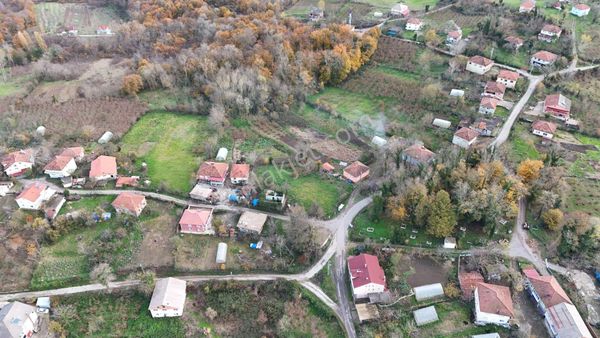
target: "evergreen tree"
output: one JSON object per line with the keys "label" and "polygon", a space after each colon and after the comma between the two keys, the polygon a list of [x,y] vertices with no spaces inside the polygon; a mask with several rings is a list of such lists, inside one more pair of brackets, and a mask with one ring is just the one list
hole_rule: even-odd
{"label": "evergreen tree", "polygon": [[455,213],[448,193],[441,189],[433,198],[430,208],[429,215],[427,221],[428,226],[427,233],[436,237],[443,237],[451,235],[457,222]]}

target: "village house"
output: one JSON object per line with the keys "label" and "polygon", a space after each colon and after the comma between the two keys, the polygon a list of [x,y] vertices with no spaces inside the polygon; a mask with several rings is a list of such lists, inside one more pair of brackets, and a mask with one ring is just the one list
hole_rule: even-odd
{"label": "village house", "polygon": [[543,112],[557,119],[564,121],[568,120],[570,117],[571,104],[571,100],[559,93],[555,93],[557,94],[548,95],[544,101],[543,108]]}
{"label": "village house", "polygon": [[110,35],[113,33],[108,25],[99,25],[96,31],[97,36],[98,35]]}
{"label": "village house", "polygon": [[401,3],[394,5],[391,9],[390,14],[394,16],[403,16],[405,17],[409,15],[410,14],[410,10],[408,6],[402,3]]}
{"label": "village house", "polygon": [[412,165],[427,164],[434,160],[435,153],[431,151],[421,144],[414,144],[403,151],[402,158],[403,160]]}
{"label": "village house", "polygon": [[498,82],[492,81],[488,81],[484,87],[484,91],[481,96],[494,98],[498,100],[502,100],[505,93],[506,88],[504,84]]}
{"label": "village house", "polygon": [[552,338],[565,337],[592,338],[592,336],[581,316],[566,293],[559,284],[555,277],[551,276],[542,276],[533,268],[522,269],[526,279],[525,285],[528,292],[535,302],[538,310],[544,316],[544,324]]}
{"label": "village house", "polygon": [[349,181],[353,183],[357,183],[364,179],[368,176],[370,171],[368,166],[365,165],[359,161],[355,161],[343,170],[343,177]]}
{"label": "village house", "polygon": [[206,187],[201,184],[196,184],[192,190],[189,194],[189,196],[193,199],[194,199],[207,202],[211,202],[213,197],[213,188]]}
{"label": "village house", "polygon": [[230,180],[232,184],[240,184],[242,185],[247,183],[249,179],[250,173],[250,165],[248,164],[233,164],[232,167],[230,175]]}
{"label": "village house", "polygon": [[456,131],[453,137],[452,143],[462,148],[468,149],[476,140],[480,133],[476,131],[467,127],[463,127]]}
{"label": "village house", "polygon": [[112,203],[112,205],[117,212],[118,213],[123,213],[138,217],[140,215],[147,204],[145,196],[138,194],[130,192],[121,192],[117,197]]}
{"label": "village house", "polygon": [[511,89],[515,88],[517,82],[520,76],[517,72],[502,69],[499,73],[496,80],[497,82],[502,84],[507,88],[511,88]]}
{"label": "village house", "polygon": [[556,39],[560,38],[563,29],[558,26],[550,24],[545,24],[547,25],[544,25],[541,31],[538,35],[538,39],[542,41],[548,42],[552,42]]}
{"label": "village house", "polygon": [[505,40],[510,48],[516,50],[514,51],[518,51],[519,48],[523,46],[524,42],[521,38],[513,36],[508,36]]}
{"label": "village house", "polygon": [[[557,9],[555,10],[561,11],[563,9],[563,5],[562,5],[561,1],[556,1],[550,5],[550,8]],[[569,1],[571,0],[567,0]]]}
{"label": "village house", "polygon": [[571,12],[570,13],[576,16],[581,17],[586,16],[589,14],[591,7],[585,4],[576,4],[571,8]]}
{"label": "village house", "polygon": [[57,155],[53,160],[44,167],[44,173],[48,175],[51,178],[61,178],[71,176],[77,168],[74,157]]}
{"label": "village house", "polygon": [[459,30],[454,30],[447,33],[446,42],[447,45],[452,45],[458,42],[462,39],[462,30],[458,29]]}
{"label": "village house", "polygon": [[117,169],[116,158],[112,156],[107,156],[101,155],[92,161],[90,170],[89,175],[90,180],[95,181],[100,181],[116,179],[117,175]]}
{"label": "village house", "polygon": [[474,291],[475,315],[475,319],[474,323],[477,325],[486,325],[491,324],[509,328],[509,320],[514,317],[514,310],[509,287],[485,283],[482,282],[477,285]]}
{"label": "village house", "polygon": [[558,60],[558,56],[557,55],[547,51],[539,51],[532,55],[530,62],[532,66],[539,67],[543,67],[547,66],[552,65]]}
{"label": "village house", "polygon": [[34,164],[34,151],[31,149],[26,149],[17,151],[7,154],[1,158],[0,163],[2,164],[4,171],[8,176],[15,177],[21,176],[27,172],[27,171],[31,170]]}
{"label": "village house", "polygon": [[16,201],[20,209],[41,210],[43,203],[51,199],[51,197],[57,192],[46,185],[42,183],[37,182],[29,185],[16,197]]}
{"label": "village house", "polygon": [[309,16],[309,20],[315,22],[321,20],[324,16],[324,12],[320,8],[312,6],[310,9]]}
{"label": "village house", "polygon": [[37,332],[38,326],[38,316],[35,307],[20,302],[11,302],[4,305],[0,303],[0,337],[5,338],[25,338],[32,337]]}
{"label": "village house", "polygon": [[125,176],[118,176],[115,185],[116,188],[121,188],[125,186],[136,187],[139,185],[140,176],[129,176],[131,177]]}
{"label": "village house", "polygon": [[475,290],[478,284],[484,282],[484,279],[480,272],[475,271],[470,272],[460,272],[458,275],[459,285],[461,289],[462,295],[463,300],[467,301],[471,301],[473,298]]}
{"label": "village house", "polygon": [[491,115],[495,113],[499,100],[496,99],[491,97],[483,96],[480,102],[479,110],[478,108],[479,113],[487,115]]}
{"label": "village house", "polygon": [[541,120],[537,120],[532,123],[532,133],[535,135],[540,136],[546,139],[552,139],[555,132],[557,128],[557,125],[551,122]]}
{"label": "village house", "polygon": [[213,208],[197,208],[189,207],[185,209],[179,221],[179,231],[182,233],[194,234],[207,235],[214,235],[215,232],[212,226],[212,220]]}
{"label": "village house", "polygon": [[533,11],[535,7],[535,1],[533,0],[526,0],[522,2],[519,8],[519,12],[522,13],[529,13]]}
{"label": "village house", "polygon": [[186,281],[170,277],[160,279],[156,282],[151,300],[148,308],[153,318],[170,317],[178,317],[182,316],[186,298]]}
{"label": "village house", "polygon": [[357,256],[352,256],[348,257],[348,267],[352,288],[353,297],[356,300],[367,298],[372,294],[382,293],[387,290],[386,278],[383,270],[379,264],[377,256],[363,253]]}
{"label": "village house", "polygon": [[223,185],[226,179],[229,170],[229,166],[227,163],[207,161],[202,163],[198,171],[196,176],[197,180],[214,185]]}
{"label": "village house", "polygon": [[66,148],[58,155],[63,156],[65,156],[74,158],[75,162],[81,162],[84,158],[85,154],[84,149],[83,147],[68,147],[70,148]]}
{"label": "village house", "polygon": [[414,17],[412,17],[407,20],[407,22],[405,28],[408,31],[418,31],[422,29],[423,25],[423,21],[418,18]]}
{"label": "village house", "polygon": [[495,130],[500,122],[500,120],[496,119],[478,119],[469,127],[472,129],[476,131],[482,136],[490,137],[493,136]]}
{"label": "village house", "polygon": [[324,173],[331,174],[334,172],[335,168],[335,167],[328,162],[326,162],[321,165],[321,171]]}
{"label": "village house", "polygon": [[6,194],[10,192],[10,191],[14,185],[15,184],[11,181],[0,181],[0,197],[2,197],[6,196]]}
{"label": "village house", "polygon": [[482,56],[472,56],[468,61],[466,68],[466,70],[470,71],[474,73],[482,75],[489,71],[493,67],[494,63],[495,62],[491,60]]}
{"label": "village house", "polygon": [[267,220],[267,216],[266,214],[247,211],[243,212],[238,221],[237,226],[240,231],[245,233],[249,233],[260,234],[262,231],[263,227]]}

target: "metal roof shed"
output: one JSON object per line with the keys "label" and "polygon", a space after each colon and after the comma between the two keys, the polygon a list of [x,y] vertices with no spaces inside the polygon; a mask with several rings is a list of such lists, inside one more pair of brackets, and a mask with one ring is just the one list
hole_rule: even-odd
{"label": "metal roof shed", "polygon": [[386,145],[387,144],[387,140],[383,138],[378,136],[374,136],[371,141],[371,142],[379,147],[382,147]]}
{"label": "metal roof shed", "polygon": [[227,244],[222,242],[221,241],[218,245],[216,259],[216,263],[219,264],[223,264],[226,262],[227,248]]}
{"label": "metal roof shed", "polygon": [[419,309],[413,312],[414,318],[416,322],[417,326],[421,326],[438,321],[439,319],[436,311],[434,306],[430,306],[425,308]]}
{"label": "metal roof shed", "polygon": [[222,161],[226,160],[228,153],[228,152],[227,148],[220,148],[218,151],[216,158],[217,161]]}
{"label": "metal roof shed", "polygon": [[451,124],[451,122],[449,121],[437,118],[435,118],[432,124],[437,127],[446,129],[450,128]]}
{"label": "metal roof shed", "polygon": [[417,301],[420,301],[429,299],[442,296],[444,295],[443,287],[441,283],[434,283],[436,284],[422,285],[424,286],[415,287],[413,290]]}

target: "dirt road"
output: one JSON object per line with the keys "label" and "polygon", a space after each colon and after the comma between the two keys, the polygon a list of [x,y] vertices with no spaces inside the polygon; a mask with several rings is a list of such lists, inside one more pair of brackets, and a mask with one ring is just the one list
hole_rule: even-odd
{"label": "dirt road", "polygon": [[522,227],[522,225],[525,221],[526,217],[526,201],[524,197],[519,200],[519,210],[513,231],[513,235],[508,249],[508,253],[510,257],[519,258],[523,258],[531,262],[541,274],[548,275],[545,262],[542,258],[529,247],[528,243],[529,237],[527,232]]}

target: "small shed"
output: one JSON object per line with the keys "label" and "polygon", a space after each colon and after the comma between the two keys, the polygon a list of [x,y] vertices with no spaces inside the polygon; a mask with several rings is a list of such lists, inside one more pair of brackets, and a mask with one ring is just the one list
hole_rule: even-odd
{"label": "small shed", "polygon": [[383,138],[378,136],[374,136],[371,141],[371,142],[379,147],[383,147],[387,144],[387,140]]}
{"label": "small shed", "polygon": [[435,118],[432,124],[437,127],[447,129],[451,127],[451,122],[449,121],[437,118]]}
{"label": "small shed", "polygon": [[431,306],[420,309],[419,309],[413,312],[414,317],[417,326],[421,326],[438,321],[439,319],[436,311],[434,306]]}
{"label": "small shed", "polygon": [[223,242],[220,242],[218,245],[217,249],[216,262],[218,264],[222,264],[226,263],[227,249],[227,244]]}
{"label": "small shed", "polygon": [[36,306],[38,310],[43,310],[41,311],[49,310],[51,307],[50,297],[39,297],[36,302]]}
{"label": "small shed", "polygon": [[446,249],[456,249],[457,245],[457,242],[455,237],[445,237],[443,247]]}
{"label": "small shed", "polygon": [[228,152],[227,148],[220,148],[218,151],[216,158],[217,161],[225,161],[227,157],[228,153]]}
{"label": "small shed", "polygon": [[421,301],[430,299],[438,297],[444,296],[444,292],[443,287],[441,283],[434,283],[436,284],[431,284],[415,287],[413,290],[417,301]]}
{"label": "small shed", "polygon": [[454,89],[452,89],[450,93],[450,96],[457,97],[463,97],[465,93],[464,90]]}
{"label": "small shed", "polygon": [[109,142],[112,138],[113,137],[113,133],[109,131],[106,131],[100,138],[98,141],[99,144],[105,144]]}

